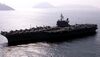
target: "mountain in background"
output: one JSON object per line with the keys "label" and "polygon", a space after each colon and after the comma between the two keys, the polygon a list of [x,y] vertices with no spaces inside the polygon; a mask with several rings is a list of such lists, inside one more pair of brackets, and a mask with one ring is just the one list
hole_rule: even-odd
{"label": "mountain in background", "polygon": [[51,4],[47,2],[43,2],[45,3],[41,3],[34,6],[33,8],[39,8],[43,9],[50,8],[62,9],[67,10],[65,9],[72,10],[99,10],[99,8],[93,7],[95,6],[85,5],[78,5],[74,4],[76,5],[72,4],[74,5],[69,5],[57,6],[56,7]]}
{"label": "mountain in background", "polygon": [[34,6],[33,8],[54,8],[54,6],[49,3],[45,2],[43,3],[41,3]]}
{"label": "mountain in background", "polygon": [[7,5],[0,3],[0,10],[14,10],[14,9]]}

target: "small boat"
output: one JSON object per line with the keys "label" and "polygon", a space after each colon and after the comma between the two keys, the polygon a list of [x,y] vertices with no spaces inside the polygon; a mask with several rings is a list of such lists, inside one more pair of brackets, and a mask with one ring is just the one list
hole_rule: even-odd
{"label": "small boat", "polygon": [[97,28],[97,24],[80,24],[70,25],[69,23],[69,19],[68,17],[65,21],[63,18],[65,17],[61,14],[61,19],[57,21],[57,25],[56,23],[57,26],[53,27],[49,26],[39,27],[34,28],[34,27],[29,29],[21,30],[23,29],[19,30],[14,30],[16,31],[11,30],[10,32],[2,31],[1,30],[1,35],[5,36],[8,40],[8,45],[15,45],[28,43],[37,42],[46,41],[47,42],[51,41],[52,42],[58,41],[65,40],[75,39],[77,37],[89,35],[91,35],[95,33]]}

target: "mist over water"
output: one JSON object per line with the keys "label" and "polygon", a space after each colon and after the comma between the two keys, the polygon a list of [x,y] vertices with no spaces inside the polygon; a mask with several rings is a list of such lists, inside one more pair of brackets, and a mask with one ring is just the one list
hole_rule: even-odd
{"label": "mist over water", "polygon": [[96,24],[98,24],[98,27],[97,34],[92,36],[85,37],[81,39],[77,39],[69,42],[53,43],[42,43],[44,42],[33,43],[21,45],[16,46],[12,46],[8,47],[7,44],[7,40],[4,36],[0,35],[0,56],[3,57],[22,57],[20,56],[25,57],[99,57],[100,51],[100,28],[99,30],[100,26],[100,12],[98,11],[89,11],[73,10],[60,10],[54,9],[56,10],[41,10],[35,11],[37,10],[31,11],[0,11],[0,31],[7,31],[19,29],[23,29],[39,26],[47,25],[52,26],[56,26],[56,21],[61,18],[60,17],[61,12],[65,17],[64,18],[66,19],[68,17],[70,21],[70,24],[78,24],[82,23],[83,24],[88,23],[93,24],[91,23]]}

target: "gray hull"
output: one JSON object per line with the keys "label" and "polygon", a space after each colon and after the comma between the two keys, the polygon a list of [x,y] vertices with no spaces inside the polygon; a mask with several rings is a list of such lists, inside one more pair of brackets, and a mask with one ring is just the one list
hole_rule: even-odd
{"label": "gray hull", "polygon": [[77,25],[72,25],[69,27],[51,27],[44,30],[45,29],[40,29],[36,28],[36,30],[32,31],[31,30],[33,29],[28,29],[27,31],[23,30],[24,32],[17,31],[16,33],[14,30],[12,34],[11,32],[7,33],[3,34],[3,32],[2,35],[4,35],[8,40],[8,45],[13,45],[22,44],[34,42],[42,42],[40,41],[45,42],[54,42],[66,40],[71,40],[75,39],[79,37],[79,38],[82,37],[95,34],[96,33],[97,25],[95,24],[79,24]]}

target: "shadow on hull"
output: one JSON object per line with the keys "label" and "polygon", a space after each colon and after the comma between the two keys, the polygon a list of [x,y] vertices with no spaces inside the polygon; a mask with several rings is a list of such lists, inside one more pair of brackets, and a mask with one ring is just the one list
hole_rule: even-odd
{"label": "shadow on hull", "polygon": [[[40,36],[38,36],[38,38],[33,37],[31,37],[28,39],[27,37],[23,37],[27,39],[21,40],[17,40],[16,38],[16,41],[8,41],[8,46],[13,46],[23,44],[34,43],[41,42],[54,43],[68,42],[70,42],[74,40],[79,39],[88,38],[90,36],[96,36],[97,32],[92,32],[90,33],[86,33],[82,34],[84,33],[80,34],[73,34],[73,36],[69,35],[65,35],[55,36],[48,36],[43,38]],[[39,38],[40,37],[40,40]],[[51,37],[51,38],[50,39],[50,37]],[[31,39],[30,40],[30,38],[31,38]]]}

